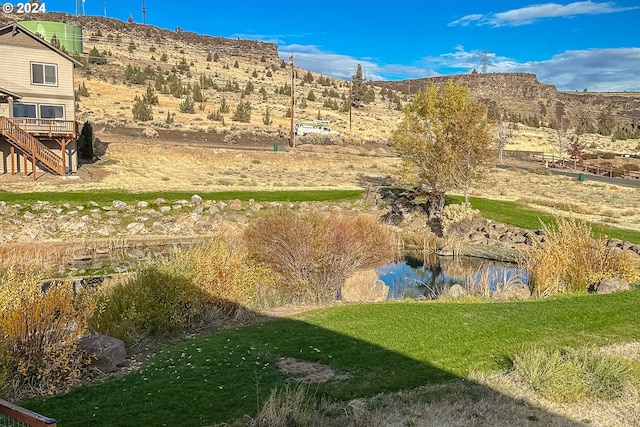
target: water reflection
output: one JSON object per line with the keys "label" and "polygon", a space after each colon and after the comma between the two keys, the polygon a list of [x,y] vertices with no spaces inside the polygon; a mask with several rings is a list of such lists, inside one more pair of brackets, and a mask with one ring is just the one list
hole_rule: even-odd
{"label": "water reflection", "polygon": [[379,267],[377,271],[379,277],[389,288],[388,299],[401,299],[405,298],[424,299],[434,299],[444,294],[454,285],[460,285],[470,294],[488,296],[490,292],[500,291],[510,286],[528,283],[528,273],[514,264],[472,257],[459,257],[455,258],[431,256],[426,259],[408,255],[402,262],[398,262]]}

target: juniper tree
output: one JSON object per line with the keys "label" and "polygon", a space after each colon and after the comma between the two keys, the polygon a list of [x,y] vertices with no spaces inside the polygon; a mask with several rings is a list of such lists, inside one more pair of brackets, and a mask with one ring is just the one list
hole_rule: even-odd
{"label": "juniper tree", "polygon": [[364,82],[362,69],[361,64],[358,63],[356,73],[352,77],[351,98],[351,102],[352,106],[357,107],[361,107],[365,99],[367,90]]}

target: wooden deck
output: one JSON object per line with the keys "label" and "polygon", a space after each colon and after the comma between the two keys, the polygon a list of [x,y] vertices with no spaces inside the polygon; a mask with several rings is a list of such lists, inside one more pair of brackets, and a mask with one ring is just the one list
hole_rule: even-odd
{"label": "wooden deck", "polygon": [[61,137],[75,139],[78,135],[78,127],[77,122],[74,121],[58,120],[32,119],[30,118],[4,118],[12,122],[23,130],[35,137],[45,137],[52,138]]}
{"label": "wooden deck", "polygon": [[[78,126],[76,122],[72,121],[11,118],[0,116],[0,135],[12,146],[11,151],[15,150],[24,155],[25,162],[24,171],[27,172],[26,164],[27,160],[31,160],[34,180],[36,178],[36,167],[51,173],[63,176],[67,174],[66,168],[65,147],[68,142],[76,139]],[[39,140],[42,139],[52,139],[61,144],[61,155],[57,154]],[[12,174],[16,173],[12,153]]]}

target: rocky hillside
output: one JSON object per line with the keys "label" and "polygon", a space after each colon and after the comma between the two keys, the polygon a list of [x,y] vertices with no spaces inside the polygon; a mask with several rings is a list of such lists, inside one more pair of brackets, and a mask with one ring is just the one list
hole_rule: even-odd
{"label": "rocky hillside", "polygon": [[492,73],[484,74],[475,72],[470,74],[406,80],[395,82],[381,82],[376,84],[409,94],[414,94],[430,84],[441,84],[452,79],[461,81],[470,87],[474,95],[483,100],[494,114],[505,113],[510,116],[518,115],[524,118],[535,118],[545,125],[558,122],[558,118],[562,117],[569,121],[569,127],[582,126],[588,128],[597,128],[599,116],[609,110],[620,127],[627,130],[640,130],[640,93],[602,93],[576,92],[559,92],[554,85],[545,84],[539,81],[535,74],[523,73]]}
{"label": "rocky hillside", "polygon": [[[92,16],[77,17],[59,13],[47,13],[36,18],[75,24],[83,27],[84,53],[81,59],[87,61],[89,51],[95,47],[105,57],[106,65],[87,64],[76,72],[76,86],[87,86],[88,97],[79,94],[77,116],[80,121],[92,121],[97,129],[121,130],[128,135],[134,134],[151,136],[168,132],[194,131],[207,135],[208,140],[237,141],[239,136],[286,143],[291,123],[290,108],[291,66],[278,57],[278,47],[272,43],[207,36],[183,31],[178,27],[172,31],[151,26]],[[561,118],[571,127],[582,127],[584,133],[594,133],[603,114],[610,112],[616,127],[629,131],[640,130],[640,93],[561,93],[552,85],[541,83],[534,74],[518,73],[469,74],[389,82],[374,82],[375,101],[348,112],[349,82],[331,78],[296,67],[295,87],[296,91],[295,119],[296,123],[318,119],[329,120],[331,129],[342,132],[341,139],[349,143],[376,142],[386,143],[401,116],[401,107],[418,91],[427,85],[457,79],[467,84],[475,95],[488,105],[493,118],[505,113],[514,121],[552,126]],[[543,128],[534,136],[527,134],[510,149],[550,151],[546,146],[553,146],[556,134]],[[147,120],[134,119],[132,108],[136,96],[143,97],[148,85],[154,86],[159,102],[151,107],[152,117]],[[589,149],[636,153],[638,144],[621,141],[613,145],[597,140],[596,135],[584,137]],[[192,112],[184,112],[181,105],[197,84],[202,90],[202,101],[196,101]],[[234,111],[243,104],[251,106],[248,121],[235,120]],[[23,16],[0,15],[0,25]],[[141,72],[131,78],[131,69]],[[184,89],[177,94],[173,89],[178,86]]]}

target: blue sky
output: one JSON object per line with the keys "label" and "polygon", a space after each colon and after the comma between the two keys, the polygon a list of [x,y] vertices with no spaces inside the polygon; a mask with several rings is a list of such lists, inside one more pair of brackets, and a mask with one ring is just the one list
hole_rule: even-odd
{"label": "blue sky", "polygon": [[[335,77],[349,79],[360,62],[366,77],[375,80],[393,80],[465,73],[475,69],[481,72],[483,53],[486,49],[487,72],[528,72],[537,74],[540,80],[566,91],[640,91],[640,0],[555,2],[550,3],[516,0],[475,1],[471,0],[399,0],[393,1],[371,0],[296,0],[218,0],[193,2],[162,0],[145,0],[147,24],[169,29],[180,26],[183,30],[212,35],[275,42],[281,58],[288,59],[292,52],[299,67]],[[142,0],[84,0],[85,14],[103,16],[106,2],[106,16],[126,20],[131,14],[136,22],[142,22]],[[48,11],[76,13],[76,0],[50,0],[46,2]]]}

